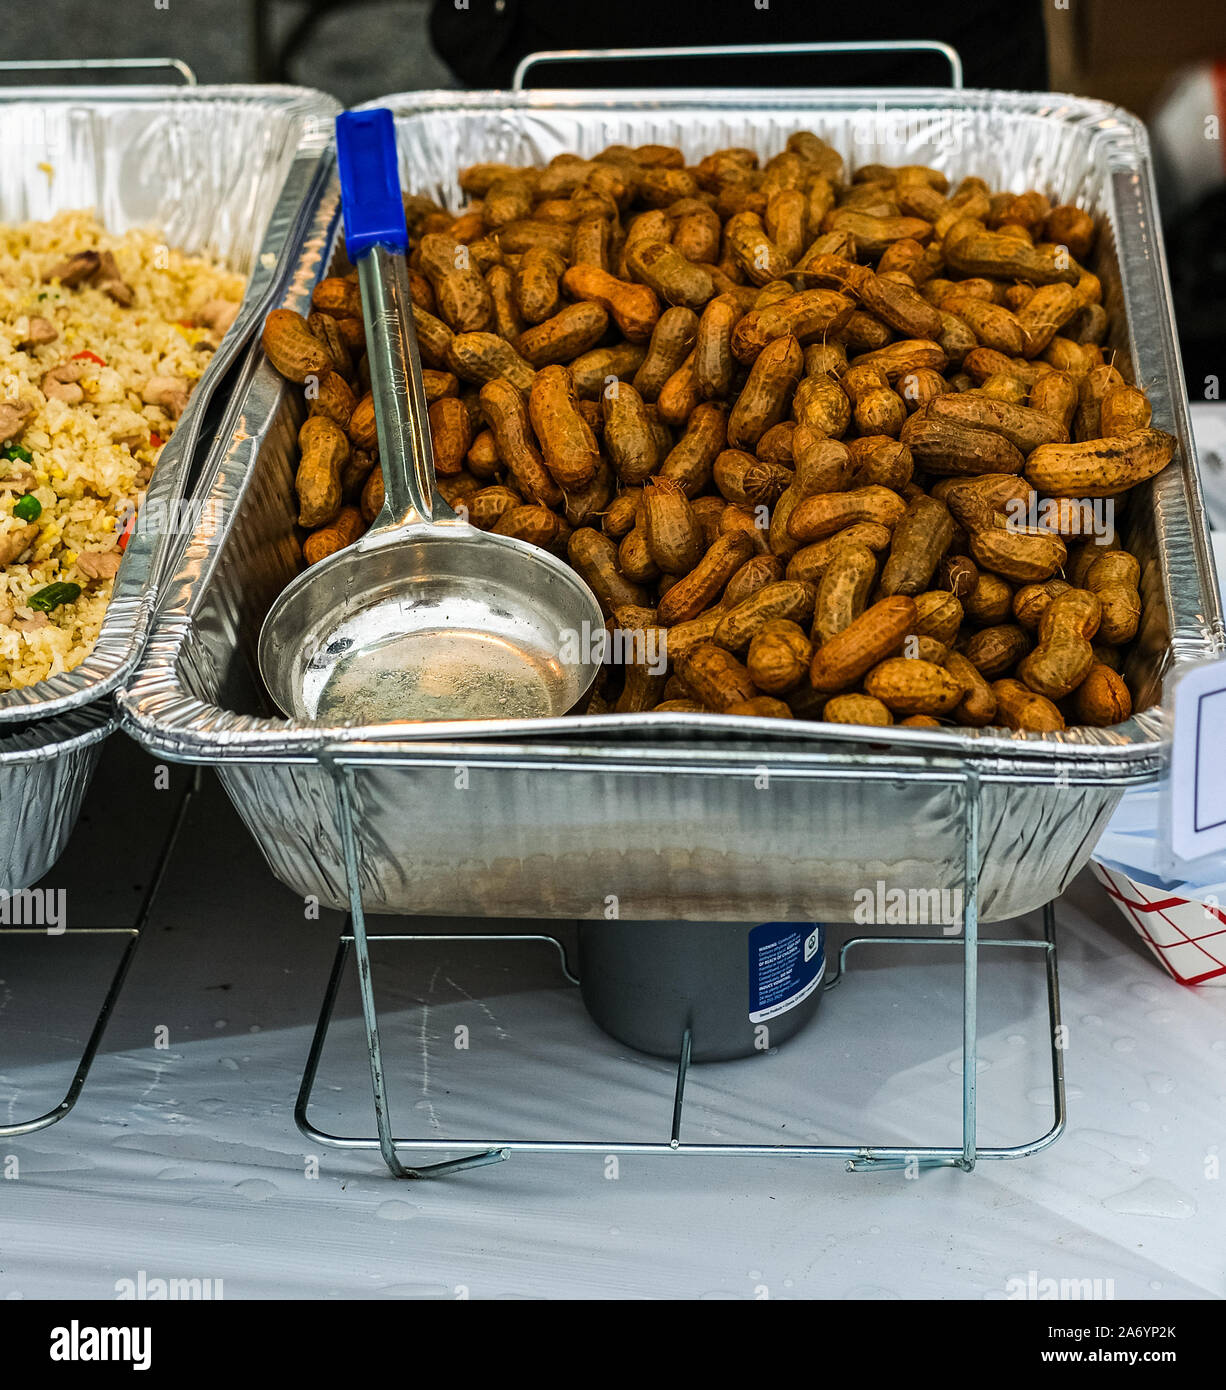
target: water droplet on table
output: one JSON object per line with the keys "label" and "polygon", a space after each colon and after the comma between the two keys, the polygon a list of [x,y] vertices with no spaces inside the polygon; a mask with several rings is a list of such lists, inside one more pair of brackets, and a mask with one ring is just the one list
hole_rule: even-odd
{"label": "water droplet on table", "polygon": [[235,1184],[233,1190],[249,1200],[256,1201],[262,1201],[276,1195],[278,1190],[272,1183],[259,1179],[248,1179]]}
{"label": "water droplet on table", "polygon": [[1103,1206],[1108,1210],[1122,1215],[1154,1217],[1179,1220],[1188,1219],[1196,1214],[1197,1206],[1195,1201],[1170,1183],[1162,1179],[1150,1178],[1132,1188],[1104,1199]]}
{"label": "water droplet on table", "polygon": [[375,1214],[380,1219],[392,1221],[406,1221],[411,1219],[419,1212],[420,1208],[406,1201],[399,1199],[391,1199],[381,1203],[376,1209]]}

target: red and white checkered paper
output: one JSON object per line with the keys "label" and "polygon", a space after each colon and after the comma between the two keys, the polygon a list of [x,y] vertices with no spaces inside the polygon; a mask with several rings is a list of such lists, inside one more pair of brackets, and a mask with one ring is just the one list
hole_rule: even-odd
{"label": "red and white checkered paper", "polygon": [[1136,881],[1119,869],[1093,860],[1091,864],[1093,871],[1117,906],[1170,975],[1181,984],[1226,986],[1226,916],[1220,908],[1197,899],[1174,896],[1159,889]]}

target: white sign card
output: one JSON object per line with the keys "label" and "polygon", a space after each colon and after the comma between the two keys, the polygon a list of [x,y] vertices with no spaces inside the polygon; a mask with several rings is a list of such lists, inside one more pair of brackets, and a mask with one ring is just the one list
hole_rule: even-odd
{"label": "white sign card", "polygon": [[1171,760],[1169,826],[1171,850],[1182,860],[1194,860],[1226,851],[1226,660],[1194,666],[1181,676],[1175,685],[1173,741]]}

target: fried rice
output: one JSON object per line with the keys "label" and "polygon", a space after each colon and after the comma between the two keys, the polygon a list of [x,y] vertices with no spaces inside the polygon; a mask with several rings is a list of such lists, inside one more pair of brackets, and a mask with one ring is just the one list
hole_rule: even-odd
{"label": "fried rice", "polygon": [[244,277],[167,247],[154,231],[110,235],[87,211],[68,211],[44,222],[0,226],[0,690],[21,688],[74,668],[87,657],[99,633],[132,520],[158,458],[209,358],[235,315],[244,290]]}

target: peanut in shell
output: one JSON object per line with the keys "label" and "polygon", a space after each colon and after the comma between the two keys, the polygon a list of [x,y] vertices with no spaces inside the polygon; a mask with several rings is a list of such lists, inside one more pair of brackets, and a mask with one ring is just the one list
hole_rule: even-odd
{"label": "peanut in shell", "polygon": [[815,689],[832,693],[845,690],[859,682],[871,668],[897,652],[908,633],[914,629],[916,617],[915,601],[906,596],[892,596],[872,605],[846,628],[817,649],[810,666],[810,680]]}

